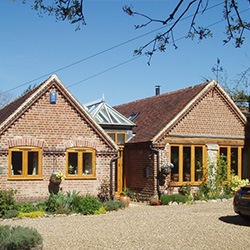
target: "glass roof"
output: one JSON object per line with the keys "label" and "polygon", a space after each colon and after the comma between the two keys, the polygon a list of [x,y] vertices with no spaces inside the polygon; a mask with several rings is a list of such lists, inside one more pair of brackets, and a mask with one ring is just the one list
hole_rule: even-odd
{"label": "glass roof", "polygon": [[107,104],[104,100],[104,98],[101,98],[101,99],[88,103],[84,105],[95,120],[98,124],[102,125],[112,125],[131,126],[135,126],[135,125],[132,121],[128,119],[113,108]]}

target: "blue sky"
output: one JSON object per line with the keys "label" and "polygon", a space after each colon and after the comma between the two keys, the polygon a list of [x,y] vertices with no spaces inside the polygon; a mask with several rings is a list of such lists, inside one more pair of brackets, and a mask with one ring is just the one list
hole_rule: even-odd
{"label": "blue sky", "polygon": [[[218,57],[220,58],[221,64],[230,79],[234,79],[237,74],[250,66],[250,35],[246,33],[246,41],[241,49],[235,49],[231,42],[224,46],[222,41],[225,37],[222,32],[225,23],[221,22],[212,26],[213,32],[213,38],[207,39],[200,43],[184,38],[188,29],[187,23],[190,19],[182,22],[180,26],[176,28],[175,37],[177,41],[177,50],[170,45],[165,53],[158,53],[154,55],[150,66],[147,65],[147,57],[134,58],[133,51],[148,42],[157,32],[145,35],[149,32],[161,27],[155,24],[139,30],[134,30],[134,24],[139,24],[143,22],[142,18],[128,16],[122,10],[123,5],[133,5],[135,10],[142,12],[156,18],[165,18],[166,13],[165,9],[176,0],[148,1],[124,1],[86,0],[84,6],[87,25],[82,27],[80,31],[75,31],[75,26],[65,22],[55,21],[54,17],[48,16],[41,18],[30,7],[31,0],[26,4],[21,4],[22,0],[10,1],[0,1],[1,14],[0,19],[0,92],[10,91],[15,99],[30,85],[38,84],[48,78],[52,73],[56,73],[63,83],[82,104],[101,98],[104,94],[107,104],[115,105],[155,95],[155,85],[161,85],[161,93],[171,91],[201,83],[206,78],[216,78],[210,69],[215,66]],[[220,8],[213,8],[200,18],[202,24],[211,25],[222,19],[221,4]],[[210,0],[212,6],[224,0]],[[248,5],[248,10],[243,14],[249,16],[250,12]]]}

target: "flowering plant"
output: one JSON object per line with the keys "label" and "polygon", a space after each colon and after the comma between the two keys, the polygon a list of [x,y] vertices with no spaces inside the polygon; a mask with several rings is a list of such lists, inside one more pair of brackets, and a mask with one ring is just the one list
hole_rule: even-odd
{"label": "flowering plant", "polygon": [[242,179],[238,176],[233,174],[234,175],[231,175],[229,182],[228,181],[227,186],[233,195],[236,191],[237,191],[242,187],[250,184],[249,179]]}
{"label": "flowering plant", "polygon": [[64,178],[64,174],[61,172],[59,172],[55,174],[56,178],[56,179],[61,180]]}

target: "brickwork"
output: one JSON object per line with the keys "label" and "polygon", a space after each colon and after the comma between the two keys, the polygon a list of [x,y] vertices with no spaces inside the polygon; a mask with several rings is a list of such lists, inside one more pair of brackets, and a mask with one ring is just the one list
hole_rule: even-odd
{"label": "brickwork", "polygon": [[239,137],[244,138],[245,134],[245,130],[244,125],[240,122],[235,113],[231,108],[230,109],[223,98],[215,91],[211,90],[200,102],[196,104],[182,120],[174,126],[168,135],[189,135],[204,136],[208,137],[211,136],[235,138]]}
{"label": "brickwork", "polygon": [[[98,133],[89,124],[75,108],[71,105],[57,89],[57,100],[56,104],[50,104],[49,98],[50,92],[48,91],[41,97],[6,130],[1,137],[0,144],[0,149],[6,149],[5,152],[0,152],[0,165],[3,169],[3,173],[0,176],[0,188],[12,188],[18,190],[17,199],[25,199],[36,200],[45,198],[49,195],[48,190],[49,178],[52,171],[60,171],[65,172],[66,158],[66,149],[73,146],[90,147],[95,148],[97,153],[96,164],[96,178],[92,180],[63,180],[61,186],[64,191],[71,190],[79,191],[84,194],[88,193],[96,195],[101,184],[105,180],[109,182],[109,165],[110,161],[115,154],[115,151],[103,141]],[[15,146],[36,146],[41,147],[43,151],[42,164],[42,180],[8,180],[8,160],[7,156],[8,148]]]}
{"label": "brickwork", "polygon": [[[154,166],[156,159],[156,155],[150,150],[149,145],[146,145],[141,148],[127,147],[125,149],[124,160],[125,164],[124,166],[126,173],[129,177],[128,179],[127,186],[133,191],[139,194],[141,200],[145,200],[149,198],[154,192],[156,185],[156,180],[155,178],[156,174]],[[147,177],[145,172],[147,167],[149,170],[149,174]]]}

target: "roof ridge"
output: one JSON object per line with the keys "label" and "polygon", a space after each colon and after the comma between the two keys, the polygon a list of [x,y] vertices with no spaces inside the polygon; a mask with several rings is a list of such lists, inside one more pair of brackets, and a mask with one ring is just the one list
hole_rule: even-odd
{"label": "roof ridge", "polygon": [[212,82],[213,80],[209,81],[207,81],[202,83],[190,86],[180,89],[175,90],[168,92],[163,93],[161,94],[148,97],[147,97],[133,101],[117,105],[113,106],[116,108],[121,107],[121,106],[130,104],[135,103],[141,102],[145,100],[153,99],[158,98],[169,95],[175,94],[179,92],[185,91],[189,89],[195,88],[196,87],[200,87],[201,85],[205,85],[204,86]]}

